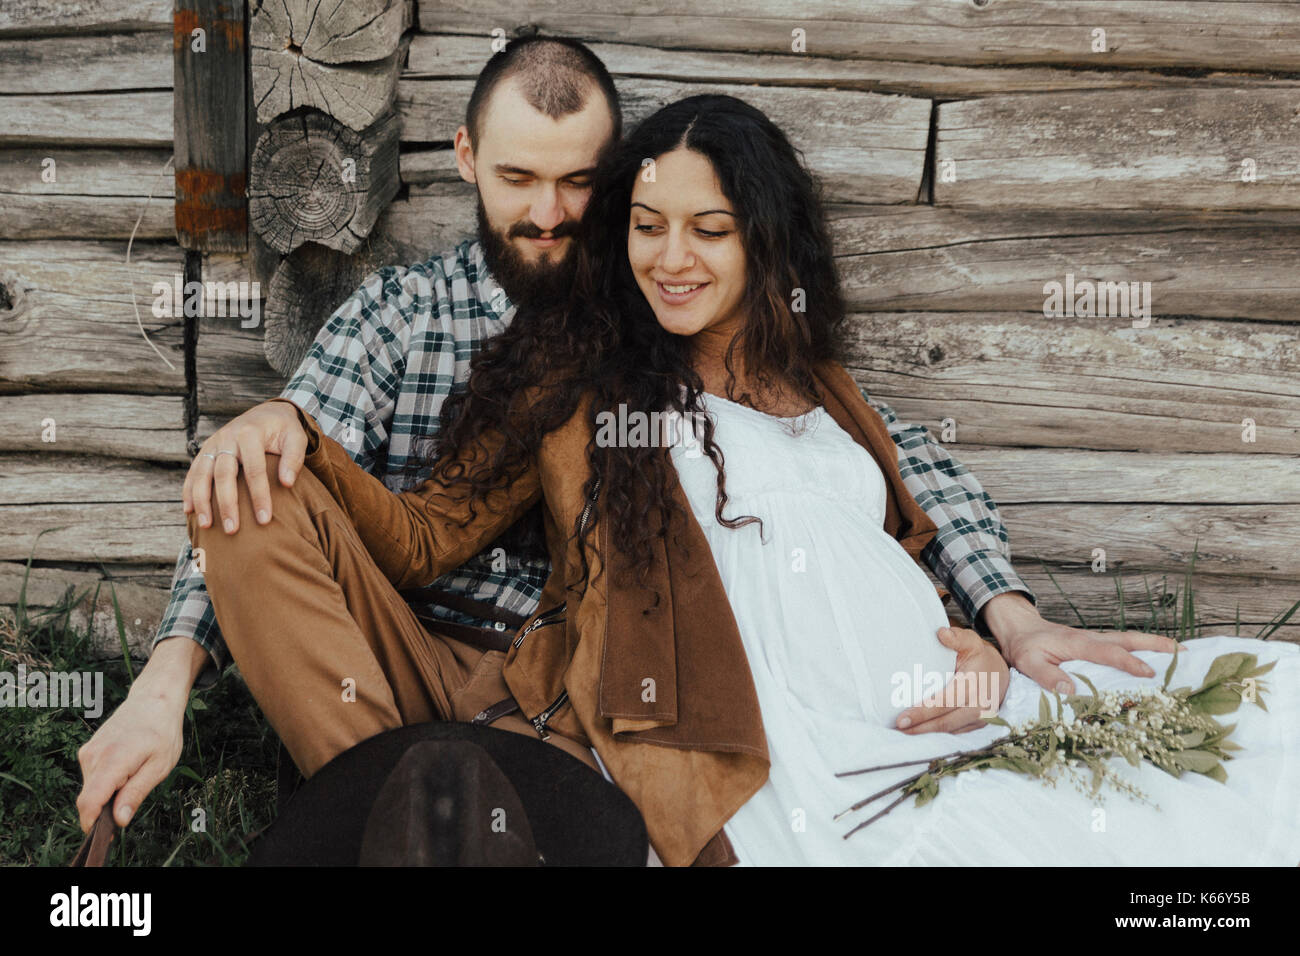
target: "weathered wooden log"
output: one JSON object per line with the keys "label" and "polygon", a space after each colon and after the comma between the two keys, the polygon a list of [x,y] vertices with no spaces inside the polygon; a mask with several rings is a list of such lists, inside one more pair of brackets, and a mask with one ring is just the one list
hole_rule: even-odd
{"label": "weathered wooden log", "polygon": [[[1293,546],[1300,538],[1300,506],[1280,504],[1244,505],[1050,503],[1001,505],[1000,509],[1017,559],[1088,567],[1094,558],[1094,548],[1104,551],[1105,566],[1112,571],[1140,570],[1173,574],[1187,568],[1196,552],[1195,569],[1203,573],[1263,578],[1300,579],[1300,552]],[[1236,481],[1249,480],[1249,469],[1238,473]],[[1196,468],[1190,461],[1183,467]],[[1295,598],[1300,599],[1300,583]]]}
{"label": "weathered wooden log", "polygon": [[476,237],[475,186],[458,179],[454,181],[435,182],[425,186],[411,186],[404,197],[394,200],[382,213],[374,231],[392,242],[401,250],[397,260],[407,263],[421,261],[430,255],[454,246],[463,239]]}
{"label": "weathered wooden log", "polygon": [[426,149],[413,147],[402,149],[400,157],[400,176],[403,184],[417,186],[461,181],[455,160],[454,151],[448,148]]}
{"label": "weathered wooden log", "polygon": [[740,10],[728,5],[701,4],[691,8],[648,6],[639,0],[608,0],[596,15],[565,0],[534,0],[523,7],[515,0],[447,0],[419,5],[419,29],[426,33],[489,34],[489,25],[510,32],[524,28],[542,33],[663,48],[776,53],[791,53],[800,39],[807,54],[859,59],[866,50],[878,59],[956,64],[1049,64],[1105,67],[1294,70],[1300,68],[1300,13],[1294,5],[1267,0],[1148,2],[1141,0],[1116,0],[1099,9],[1093,0],[1001,0],[985,3],[894,0],[884,3],[861,3],[854,0],[812,0],[793,10],[787,0],[751,0]]}
{"label": "weathered wooden log", "polygon": [[1004,214],[994,210],[969,211],[912,206],[870,210],[868,214],[836,220],[834,228],[845,295],[853,308],[868,310],[1007,310],[1039,313],[1050,307],[1048,283],[1138,283],[1155,317],[1188,315],[1285,321],[1298,319],[1294,304],[1300,297],[1300,274],[1293,268],[1300,246],[1294,211],[1232,218],[1191,217],[1157,211],[1124,214],[1041,211]]}
{"label": "weathered wooden log", "polygon": [[953,420],[957,456],[962,443],[1008,446],[1044,446],[1152,452],[1205,452],[1294,455],[1300,447],[1300,381],[1282,370],[1294,367],[1298,342],[1289,325],[1271,327],[1201,320],[1163,320],[1141,330],[1087,319],[1051,320],[1024,314],[865,313],[852,316],[846,362],[866,392],[892,405],[903,420],[927,426],[938,439],[945,419]]}
{"label": "weathered wooden log", "polygon": [[311,243],[304,245],[283,260],[271,282],[266,301],[264,352],[269,364],[286,378],[291,377],[305,356],[317,334],[336,309],[354,293],[368,275],[385,265],[406,264],[395,244],[380,234],[369,238],[356,253],[349,255]]}
{"label": "weathered wooden log", "polygon": [[6,184],[0,194],[0,239],[93,238],[128,238],[134,227],[137,240],[173,238],[173,173],[166,164],[170,154],[166,150],[43,149],[0,149],[0,182]]}
{"label": "weathered wooden log", "polygon": [[200,441],[215,429],[205,424],[205,418],[217,420],[217,427],[255,405],[278,395],[285,382],[285,376],[270,366],[265,356],[264,337],[261,329],[244,330],[235,325],[203,321],[201,327],[196,359],[197,399],[200,415],[196,437]]}
{"label": "weathered wooden log", "polygon": [[175,209],[177,242],[186,249],[208,251],[239,251],[246,248],[248,219],[247,200],[248,162],[245,127],[245,0],[177,0],[174,23],[174,61]]}
{"label": "weathered wooden log", "polygon": [[110,35],[78,35],[0,40],[0,94],[42,94],[109,91],[127,89],[170,89],[173,81],[172,46],[170,34],[154,30]]}
{"label": "weathered wooden log", "polygon": [[56,0],[9,0],[0,11],[0,35],[8,33],[31,36],[70,32],[99,33],[114,31],[122,32],[153,29],[170,31],[172,23],[172,0],[79,0],[75,4]]}
{"label": "weathered wooden log", "polygon": [[272,248],[286,254],[309,240],[350,254],[370,232],[380,212],[399,189],[398,158],[399,118],[389,112],[372,127],[359,134],[318,111],[274,121],[258,142],[253,158],[248,208],[254,228]]}
{"label": "weathered wooden log", "polygon": [[171,147],[173,140],[173,98],[171,90],[157,92],[127,92],[103,94],[31,95],[26,94],[5,97],[0,107],[0,146],[58,147],[83,145],[105,147]]}
{"label": "weathered wooden log", "polygon": [[110,561],[174,562],[187,533],[180,497],[185,469],[103,458],[19,454],[0,457],[0,560],[26,560],[35,551],[36,561],[80,561],[89,558]]}
{"label": "weathered wooden log", "polygon": [[999,448],[958,443],[949,448],[977,477],[998,504],[1092,502],[1214,505],[1219,504],[1300,504],[1300,455],[1211,453],[1194,455],[1159,452],[1104,452],[1054,448]]}
{"label": "weathered wooden log", "polygon": [[[698,37],[705,50],[666,49],[628,43],[591,42],[587,44],[614,76],[636,76],[696,82],[824,87],[947,99],[1017,92],[1041,92],[1109,88],[1203,88],[1215,86],[1271,86],[1295,88],[1297,81],[1231,70],[1189,74],[1107,68],[958,66],[929,62],[910,62],[864,58],[873,51],[866,46],[850,58],[790,52],[723,52],[707,49],[712,35]],[[485,35],[418,34],[412,39],[404,79],[474,79],[492,53],[492,38]]]}
{"label": "weathered wooden log", "polygon": [[[698,93],[716,92],[736,96],[764,111],[802,151],[808,165],[822,180],[828,201],[892,203],[908,203],[917,201],[929,133],[931,104],[928,100],[843,90],[686,83],[625,77],[615,82],[622,101],[625,122],[629,127],[669,102]],[[473,83],[456,80],[402,80],[398,90],[398,109],[403,119],[403,141],[449,142],[462,122]]]}
{"label": "weathered wooden log", "polygon": [[352,0],[343,4],[326,0],[278,0],[278,2],[255,2],[250,15],[250,30],[255,38],[317,63],[339,64],[382,60],[392,55],[398,48],[403,35],[413,22],[413,3],[409,0]]}
{"label": "weathered wooden log", "polygon": [[[123,242],[88,242],[64,240],[48,242],[0,241],[0,341],[0,391],[14,392],[34,387],[50,390],[88,390],[183,394],[185,390],[182,318],[173,315],[160,303],[161,318],[153,316],[154,284],[160,282],[172,289],[183,268],[183,252],[173,243],[135,242],[128,273]],[[134,287],[140,322],[150,341],[142,337],[131,296]],[[170,368],[150,342],[172,363]]]}
{"label": "weathered wooden log", "polygon": [[65,455],[74,453],[162,461],[188,461],[183,398],[179,396],[152,396],[86,393],[44,393],[6,396],[0,403],[0,451],[23,451]]}
{"label": "weathered wooden log", "polygon": [[250,18],[251,75],[258,120],[266,125],[278,116],[303,106],[322,110],[357,132],[370,126],[391,107],[408,42],[401,37],[412,21],[411,0],[362,0],[341,4],[319,0],[292,0],[256,5]]}
{"label": "weathered wooden log", "polygon": [[1191,209],[1220,208],[1300,208],[1300,120],[1295,111],[1295,91],[1276,89],[1206,89],[1184,90],[1121,90],[1001,96],[938,106],[934,202],[961,206]]}

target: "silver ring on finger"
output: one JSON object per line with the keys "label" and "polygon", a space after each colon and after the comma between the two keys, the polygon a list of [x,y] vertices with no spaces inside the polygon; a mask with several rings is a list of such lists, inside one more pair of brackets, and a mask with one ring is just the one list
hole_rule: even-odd
{"label": "silver ring on finger", "polygon": [[213,454],[209,453],[201,453],[201,457],[207,457],[215,461],[217,456]]}
{"label": "silver ring on finger", "polygon": [[228,454],[238,458],[238,455],[236,451],[228,450],[219,450],[218,455],[224,454]]}

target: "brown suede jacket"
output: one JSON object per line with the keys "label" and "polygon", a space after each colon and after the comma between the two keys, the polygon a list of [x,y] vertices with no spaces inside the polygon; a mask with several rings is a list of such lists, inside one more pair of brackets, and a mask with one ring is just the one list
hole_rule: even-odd
{"label": "brown suede jacket", "polygon": [[[503,675],[523,713],[543,733],[553,731],[595,748],[614,780],[642,811],[653,847],[666,865],[725,865],[737,859],[721,827],[766,782],[770,761],[757,696],[737,626],[707,541],[670,466],[669,480],[685,524],[655,542],[655,561],[647,583],[662,596],[654,608],[652,592],[637,585],[630,560],[597,518],[592,532],[599,548],[584,547],[590,574],[584,583],[578,543],[567,539],[588,502],[582,491],[589,475],[585,450],[592,433],[583,407],[563,426],[547,436],[529,469],[517,480],[477,500],[473,519],[462,489],[449,496],[434,478],[399,496],[363,469],[300,408],[298,415],[309,435],[306,467],[319,477],[354,523],[363,543],[396,588],[422,587],[480,552],[536,503],[542,499],[552,568],[535,615],[518,631],[505,660]],[[835,421],[874,457],[887,481],[885,528],[916,560],[937,529],[905,487],[898,468],[896,447],[879,415],[868,405],[843,365],[828,361],[816,371],[824,406]],[[566,596],[565,582],[583,582]]]}

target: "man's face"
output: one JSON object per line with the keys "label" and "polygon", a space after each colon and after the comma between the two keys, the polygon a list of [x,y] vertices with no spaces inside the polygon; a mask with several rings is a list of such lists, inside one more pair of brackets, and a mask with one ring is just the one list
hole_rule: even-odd
{"label": "man's face", "polygon": [[497,86],[481,116],[479,142],[471,144],[464,126],[457,134],[455,146],[461,177],[477,185],[479,234],[491,272],[512,300],[523,305],[546,306],[566,292],[572,278],[577,227],[590,195],[592,176],[599,154],[613,135],[613,120],[606,100],[594,86],[582,110],[554,120],[531,106],[511,78]]}

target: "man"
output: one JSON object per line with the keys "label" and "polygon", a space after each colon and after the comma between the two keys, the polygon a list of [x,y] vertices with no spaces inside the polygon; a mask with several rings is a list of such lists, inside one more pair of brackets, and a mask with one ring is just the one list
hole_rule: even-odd
{"label": "man", "polygon": [[[303,408],[365,468],[398,492],[421,462],[416,442],[436,434],[442,401],[468,374],[469,360],[485,338],[512,321],[518,304],[551,301],[572,276],[575,229],[588,199],[592,172],[604,148],[622,133],[617,93],[601,62],[581,44],[551,37],[516,40],[489,61],[477,82],[454,146],[460,175],[478,189],[478,239],[415,266],[379,269],[330,318],[282,395]],[[179,556],[172,596],[150,658],[123,704],[79,753],[86,784],[77,802],[84,831],[115,792],[114,819],[122,826],[179,759],[184,710],[191,686],[209,687],[232,655],[300,768],[308,776],[340,751],[387,728],[429,719],[456,719],[456,696],[476,681],[499,681],[500,659],[461,640],[430,636],[340,527],[323,528],[324,506],[295,514],[302,535],[331,537],[320,567],[300,569],[324,601],[343,589],[336,626],[352,636],[347,663],[330,662],[328,675],[269,673],[260,654],[275,652],[321,671],[312,636],[294,630],[292,611],[270,594],[259,608],[230,599],[221,613],[237,625],[223,634],[207,591],[217,580],[230,595],[242,587],[236,551],[201,570],[187,543]],[[995,638],[1008,662],[1047,687],[1071,684],[1059,662],[1084,658],[1148,676],[1151,670],[1125,649],[1172,650],[1167,639],[1133,633],[1101,635],[1048,623],[1036,613],[1031,592],[1010,566],[1005,529],[981,485],[919,426],[903,425],[886,405],[872,403],[890,427],[908,488],[939,529],[924,557],[980,633]],[[229,423],[207,441],[185,486],[186,507],[200,528],[221,521],[228,534],[238,529],[241,505],[270,531],[272,493],[283,494],[300,472],[307,439],[290,403],[262,404]],[[420,610],[448,626],[492,626],[491,619],[462,610],[468,597],[520,620],[533,612],[548,571],[545,563],[495,546],[434,583],[452,597]],[[292,696],[313,678],[322,692],[339,684],[360,676],[367,698],[329,740],[300,725]],[[934,707],[909,732],[949,729],[953,708]],[[279,488],[266,476],[268,453],[277,456]]]}

